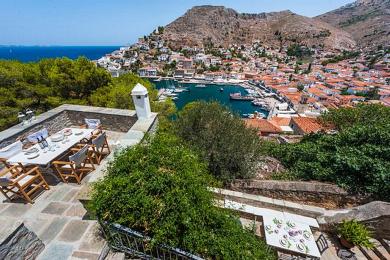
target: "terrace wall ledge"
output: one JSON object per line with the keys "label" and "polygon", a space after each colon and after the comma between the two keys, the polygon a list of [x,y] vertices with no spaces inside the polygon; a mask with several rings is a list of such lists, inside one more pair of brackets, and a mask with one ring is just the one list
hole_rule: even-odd
{"label": "terrace wall ledge", "polygon": [[[36,115],[36,119],[32,123],[23,125],[24,124],[20,123],[5,130],[0,133],[0,142],[7,139],[11,138],[17,135],[22,132],[27,131],[27,130],[61,114],[62,112],[67,111],[81,112],[96,113],[108,115],[136,117],[136,110],[129,110],[110,108],[79,105],[64,104],[58,107],[52,109],[37,116]],[[153,121],[155,118],[154,114]]]}

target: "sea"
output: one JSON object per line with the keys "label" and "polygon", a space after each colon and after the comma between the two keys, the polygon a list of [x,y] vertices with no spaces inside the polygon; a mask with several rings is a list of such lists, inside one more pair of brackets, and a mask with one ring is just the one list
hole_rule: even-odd
{"label": "sea", "polygon": [[[266,116],[269,115],[267,111],[255,106],[249,101],[239,101],[230,99],[230,94],[239,92],[243,95],[247,95],[246,89],[239,85],[223,84],[204,84],[207,86],[204,88],[198,88],[195,86],[199,84],[189,83],[178,83],[177,81],[169,80],[163,80],[161,81],[152,81],[158,89],[164,88],[183,87],[188,89],[188,92],[184,92],[178,93],[178,99],[174,100],[176,106],[179,111],[187,104],[191,102],[203,100],[206,101],[217,101],[223,105],[226,106],[241,117],[246,117],[247,114],[252,114],[256,111],[262,113]],[[223,91],[220,91],[222,87]]]}
{"label": "sea", "polygon": [[80,56],[84,56],[91,60],[96,60],[109,53],[120,48],[120,46],[0,46],[0,59],[14,60],[18,60],[22,62],[33,62],[38,61],[45,58],[50,58],[67,57],[71,59],[75,59]]}

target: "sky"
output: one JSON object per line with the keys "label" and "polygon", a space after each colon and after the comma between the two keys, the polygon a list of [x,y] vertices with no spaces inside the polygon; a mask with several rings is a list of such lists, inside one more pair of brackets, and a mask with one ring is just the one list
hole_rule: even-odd
{"label": "sky", "polygon": [[186,10],[197,5],[221,5],[232,8],[240,12],[255,13],[286,10],[290,10],[301,15],[312,17],[337,8],[353,1],[354,0],[0,0],[0,45],[64,45],[73,46],[82,45],[121,46],[133,43],[140,37],[149,33],[158,26],[167,24],[184,14]]}

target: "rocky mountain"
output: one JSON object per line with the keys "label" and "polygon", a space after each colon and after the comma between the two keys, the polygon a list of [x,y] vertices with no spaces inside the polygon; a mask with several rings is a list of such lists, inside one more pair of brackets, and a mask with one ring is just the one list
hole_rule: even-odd
{"label": "rocky mountain", "polygon": [[390,0],[358,0],[358,1],[335,10],[324,14],[317,17],[317,20],[329,23],[336,27],[349,32],[353,37],[359,46],[364,47],[374,47],[378,45],[390,45]]}
{"label": "rocky mountain", "polygon": [[310,47],[314,45],[334,49],[349,49],[355,47],[355,42],[351,36],[346,32],[321,21],[292,13],[291,11],[285,11],[268,13],[252,14],[239,13],[234,10],[220,6],[198,6],[190,9],[181,17],[166,26],[162,37],[167,40],[173,47],[192,46],[203,46],[208,43],[212,42],[215,46],[221,46],[226,47],[231,44],[249,44],[256,41],[260,41],[269,46],[274,46],[277,48],[282,45],[296,43],[304,44]]}

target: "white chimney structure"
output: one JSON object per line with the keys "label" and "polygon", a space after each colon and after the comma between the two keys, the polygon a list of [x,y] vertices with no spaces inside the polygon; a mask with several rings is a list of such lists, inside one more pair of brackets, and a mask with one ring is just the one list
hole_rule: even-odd
{"label": "white chimney structure", "polygon": [[138,83],[137,83],[135,87],[132,89],[131,93],[138,118],[139,119],[147,119],[151,117],[151,111],[148,93],[147,89],[142,85]]}

